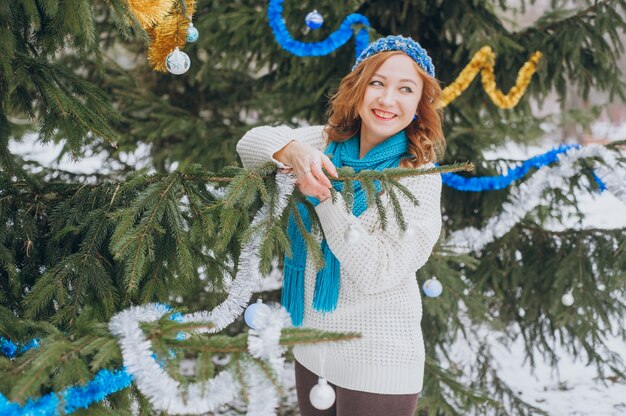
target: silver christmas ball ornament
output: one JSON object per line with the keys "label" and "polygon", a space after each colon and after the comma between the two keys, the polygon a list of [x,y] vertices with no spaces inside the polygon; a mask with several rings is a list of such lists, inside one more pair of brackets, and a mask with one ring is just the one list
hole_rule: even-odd
{"label": "silver christmas ball ornament", "polygon": [[169,72],[175,75],[180,75],[185,73],[189,70],[191,62],[189,56],[185,53],[181,51],[176,47],[174,51],[169,54],[166,59],[166,67]]}
{"label": "silver christmas ball ornament", "polygon": [[320,377],[317,384],[311,389],[309,396],[310,401],[313,406],[314,407],[319,410],[325,410],[330,408],[334,404],[336,396],[334,389],[329,385],[325,379]]}

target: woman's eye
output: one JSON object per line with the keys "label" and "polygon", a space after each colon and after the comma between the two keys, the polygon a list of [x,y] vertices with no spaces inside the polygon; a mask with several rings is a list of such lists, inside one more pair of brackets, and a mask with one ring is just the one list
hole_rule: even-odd
{"label": "woman's eye", "polygon": [[383,85],[381,81],[375,80],[370,82],[370,85],[378,86],[382,86]]}
{"label": "woman's eye", "polygon": [[405,91],[405,92],[409,92],[409,93],[413,92],[411,88],[409,87],[402,87],[401,89]]}

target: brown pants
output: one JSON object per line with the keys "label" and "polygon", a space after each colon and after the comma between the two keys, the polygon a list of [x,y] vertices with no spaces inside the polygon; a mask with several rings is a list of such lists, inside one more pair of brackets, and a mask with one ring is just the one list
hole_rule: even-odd
{"label": "brown pants", "polygon": [[408,394],[394,395],[370,393],[346,389],[329,383],[336,392],[336,400],[332,407],[326,410],[318,410],[311,405],[309,398],[309,393],[312,387],[317,384],[319,377],[304,367],[299,362],[295,361],[295,371],[297,395],[301,416],[413,416],[416,410],[419,394]]}

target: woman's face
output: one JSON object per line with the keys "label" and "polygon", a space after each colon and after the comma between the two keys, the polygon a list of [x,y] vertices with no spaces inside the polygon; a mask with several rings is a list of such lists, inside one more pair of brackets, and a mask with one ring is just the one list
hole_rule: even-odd
{"label": "woman's face", "polygon": [[361,128],[361,142],[365,141],[370,148],[381,142],[405,128],[411,123],[416,112],[419,101],[422,95],[423,81],[415,67],[414,61],[406,55],[398,54],[390,57],[380,66],[371,79],[366,89],[363,101],[358,111],[362,121]]}

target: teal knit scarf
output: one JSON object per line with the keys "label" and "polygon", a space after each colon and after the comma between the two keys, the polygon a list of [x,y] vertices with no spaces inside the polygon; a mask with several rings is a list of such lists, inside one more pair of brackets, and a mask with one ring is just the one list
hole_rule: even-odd
{"label": "teal knit scarf", "polygon": [[[357,135],[342,143],[330,142],[325,151],[325,155],[332,155],[332,162],[337,168],[347,166],[351,167],[357,172],[364,170],[379,170],[398,167],[402,158],[408,156],[408,140],[404,130],[390,137],[370,150],[363,159],[359,159],[360,147],[360,139]],[[291,242],[292,257],[285,256],[284,267],[284,278],[281,296],[281,302],[290,314],[294,325],[299,327],[302,323],[304,311],[304,277],[307,255],[305,242],[293,214],[289,219],[287,232]],[[340,264],[324,239],[321,245],[325,262],[324,267],[317,272],[313,303],[313,308],[321,312],[330,312],[336,309],[338,299],[340,282]],[[354,197],[353,214],[358,217],[367,209],[366,192],[361,186],[361,182],[354,181]],[[297,208],[302,218],[307,232],[311,232],[311,221],[308,211],[303,203],[299,203]],[[331,181],[335,190],[342,191],[344,182],[336,181]],[[315,207],[320,203],[318,199],[313,197],[306,197]],[[374,181],[377,192],[381,191],[381,186],[378,181]]]}

